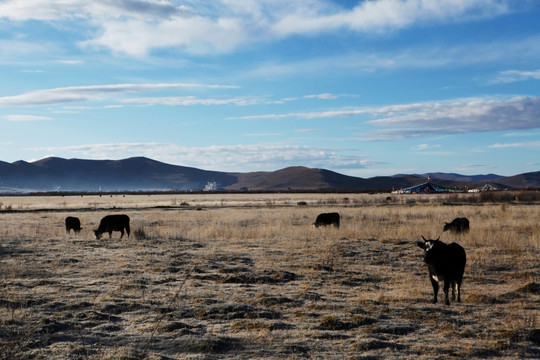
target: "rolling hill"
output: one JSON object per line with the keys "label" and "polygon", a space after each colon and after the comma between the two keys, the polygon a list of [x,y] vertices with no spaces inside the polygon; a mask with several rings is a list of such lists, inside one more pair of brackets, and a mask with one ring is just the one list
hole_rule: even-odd
{"label": "rolling hill", "polygon": [[[412,186],[426,181],[427,174],[419,175],[403,175],[374,177],[366,179],[344,175],[333,171],[297,166],[270,172],[231,173],[205,170],[168,164],[143,157],[136,157],[120,160],[99,160],[67,159],[51,157],[33,162],[18,161],[13,163],[0,162],[0,193],[61,192],[184,191],[201,191],[209,184],[214,184],[215,189],[228,191],[369,191],[374,190],[385,191]],[[480,187],[488,181],[507,188],[540,188],[540,172],[532,172],[509,177],[502,177],[494,174],[469,176],[457,174],[431,173],[432,181],[447,187]]]}

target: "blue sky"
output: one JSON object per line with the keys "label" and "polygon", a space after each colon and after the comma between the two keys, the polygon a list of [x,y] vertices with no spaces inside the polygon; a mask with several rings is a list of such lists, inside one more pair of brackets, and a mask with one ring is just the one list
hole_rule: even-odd
{"label": "blue sky", "polygon": [[121,159],[140,155],[168,163],[221,171],[270,171],[296,165],[329,169],[348,175],[364,177],[402,173],[446,172],[511,175],[540,170],[540,0],[392,0],[370,1],[289,0],[0,0],[0,160],[10,162],[19,160],[34,161],[48,156],[91,159]]}

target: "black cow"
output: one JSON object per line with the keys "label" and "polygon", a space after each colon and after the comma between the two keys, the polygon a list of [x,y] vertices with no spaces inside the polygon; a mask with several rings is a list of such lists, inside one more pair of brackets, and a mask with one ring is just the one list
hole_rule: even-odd
{"label": "black cow", "polygon": [[129,238],[130,232],[130,218],[126,215],[107,215],[101,219],[98,229],[94,231],[96,239],[100,239],[103,233],[109,233],[109,238],[112,238],[112,231],[120,231],[121,235],[120,239],[124,236],[124,228]]}
{"label": "black cow", "polygon": [[334,225],[334,227],[339,228],[340,226],[340,214],[336,212],[331,212],[333,213],[322,213],[318,215],[314,224],[312,224],[316,227],[323,226]]}
{"label": "black cow", "polygon": [[452,301],[455,301],[455,292],[457,289],[457,301],[461,302],[460,292],[466,261],[466,253],[462,246],[456,243],[447,244],[439,240],[429,240],[422,237],[424,241],[418,241],[417,245],[424,250],[424,260],[428,267],[429,277],[434,291],[433,303],[437,303],[437,297],[439,286],[438,281],[444,281],[445,304],[450,305],[448,294],[449,287],[452,285]]}
{"label": "black cow", "polygon": [[448,231],[448,230],[452,232],[457,233],[468,232],[469,230],[469,221],[467,218],[463,217],[461,218],[456,218],[451,222],[449,223],[445,222],[445,224],[443,228],[443,232]]}
{"label": "black cow", "polygon": [[72,231],[73,229],[74,233],[78,233],[81,231],[81,227],[79,218],[70,216],[67,216],[65,220],[65,225],[66,231],[69,235],[71,229]]}

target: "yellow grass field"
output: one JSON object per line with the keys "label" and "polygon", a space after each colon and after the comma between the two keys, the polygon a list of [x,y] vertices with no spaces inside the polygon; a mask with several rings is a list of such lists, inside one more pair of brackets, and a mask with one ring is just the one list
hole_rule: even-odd
{"label": "yellow grass field", "polygon": [[[360,359],[539,358],[540,352],[540,202],[515,195],[484,202],[479,195],[410,195],[324,194],[166,194],[160,195],[45,196],[0,197],[0,359]],[[468,253],[462,292],[462,302],[445,306],[441,289],[438,304],[431,304],[432,290],[420,250],[415,244],[423,236],[461,244]],[[131,235],[120,240],[118,231],[97,241],[93,233],[103,215],[125,213],[131,217]],[[311,226],[319,212],[340,212],[341,228],[316,228]],[[461,235],[442,232],[443,224],[463,215],[471,221],[471,232]],[[66,234],[63,221],[67,215],[80,217],[82,232]]]}

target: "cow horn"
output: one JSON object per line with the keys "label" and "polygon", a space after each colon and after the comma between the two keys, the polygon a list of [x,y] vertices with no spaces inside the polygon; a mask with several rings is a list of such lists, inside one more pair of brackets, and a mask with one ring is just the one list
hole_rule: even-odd
{"label": "cow horn", "polygon": [[438,242],[440,239],[440,235],[437,239]]}
{"label": "cow horn", "polygon": [[422,234],[421,236],[426,243],[427,240]]}

